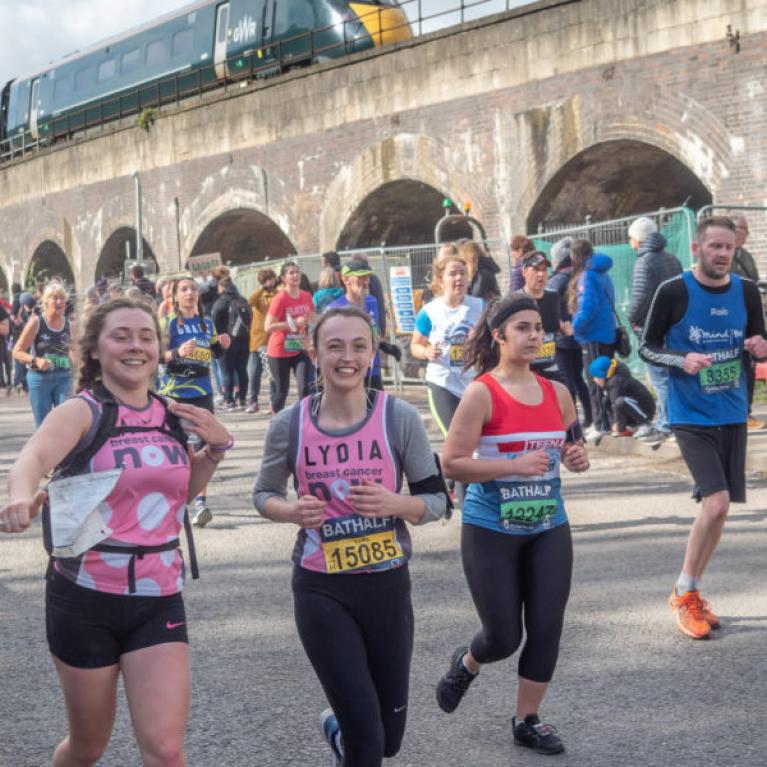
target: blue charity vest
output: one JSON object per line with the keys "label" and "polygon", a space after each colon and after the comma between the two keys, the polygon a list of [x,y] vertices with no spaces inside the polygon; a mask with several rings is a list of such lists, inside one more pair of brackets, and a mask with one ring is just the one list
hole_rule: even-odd
{"label": "blue charity vest", "polygon": [[713,355],[713,365],[694,375],[689,375],[679,368],[670,367],[669,394],[669,420],[672,425],[689,425],[712,426],[746,423],[748,411],[746,379],[744,373],[744,343],[747,320],[747,313],[743,295],[743,283],[737,275],[732,274],[729,289],[722,293],[713,293],[704,289],[688,271],[683,276],[688,293],[688,306],[685,316],[667,332],[666,348],[683,352],[696,352]]}

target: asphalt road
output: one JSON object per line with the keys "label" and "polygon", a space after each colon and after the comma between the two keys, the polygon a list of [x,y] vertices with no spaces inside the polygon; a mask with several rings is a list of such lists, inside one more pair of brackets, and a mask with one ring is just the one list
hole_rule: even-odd
{"label": "asphalt road", "polygon": [[[565,494],[574,535],[575,574],[557,671],[541,714],[556,725],[568,751],[559,757],[542,757],[512,745],[509,725],[515,693],[515,659],[486,667],[457,712],[445,716],[434,702],[434,686],[455,646],[471,637],[478,626],[462,573],[459,552],[460,519],[415,529],[412,564],[416,624],[409,725],[401,754],[386,763],[396,767],[540,767],[697,766],[703,763],[755,767],[767,764],[762,740],[767,720],[767,667],[763,655],[767,633],[767,590],[764,585],[767,493],[763,480],[752,477],[748,504],[734,508],[704,586],[725,627],[710,641],[694,642],[677,633],[665,601],[681,565],[684,544],[694,509],[684,468],[677,460],[665,463],[598,451],[587,475],[565,477]],[[327,704],[299,644],[293,624],[289,561],[295,530],[262,520],[251,507],[250,496],[268,419],[238,414],[224,416],[236,433],[238,446],[210,486],[214,522],[196,536],[202,576],[186,585],[194,683],[187,752],[190,767],[313,767],[330,763],[330,753],[318,733],[317,714]],[[65,713],[44,635],[43,578],[46,563],[38,524],[21,536],[0,535],[0,767],[43,767],[66,730]],[[25,399],[0,400],[0,484],[33,425]],[[101,764],[113,767],[140,765],[123,698],[113,737]]]}

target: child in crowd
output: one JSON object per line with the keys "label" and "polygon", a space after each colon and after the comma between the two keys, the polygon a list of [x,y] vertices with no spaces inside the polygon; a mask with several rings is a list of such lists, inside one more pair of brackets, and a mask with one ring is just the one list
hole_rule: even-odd
{"label": "child in crowd", "polygon": [[[632,436],[635,430],[644,425],[651,423],[655,413],[655,402],[649,390],[639,381],[633,377],[628,367],[623,363],[605,356],[599,356],[589,365],[589,371],[595,383],[606,395],[613,417],[612,433],[614,437]],[[659,438],[657,442],[646,442],[652,445],[662,442]]]}

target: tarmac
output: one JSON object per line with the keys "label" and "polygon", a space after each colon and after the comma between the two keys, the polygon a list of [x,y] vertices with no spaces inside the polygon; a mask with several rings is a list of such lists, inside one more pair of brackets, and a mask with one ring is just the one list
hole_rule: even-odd
{"label": "tarmac", "polygon": [[[744,767],[763,767],[767,701],[765,552],[767,548],[767,433],[750,434],[748,503],[733,507],[722,540],[704,581],[704,591],[724,623],[709,641],[692,641],[677,632],[666,602],[681,565],[685,541],[696,510],[686,469],[669,444],[654,452],[627,440],[609,438],[590,452],[592,467],[585,475],[564,474],[563,488],[573,535],[576,566],[556,673],[541,711],[542,719],[555,725],[568,750],[562,756],[544,757],[512,745],[509,720],[514,711],[516,657],[485,667],[456,713],[447,716],[436,707],[433,690],[455,646],[469,641],[478,625],[460,562],[460,517],[413,529],[414,555],[411,564],[416,625],[408,727],[400,755],[384,763],[393,767],[698,767],[702,764]],[[187,582],[185,596],[190,626],[193,698],[187,741],[187,764],[191,767],[314,767],[331,763],[329,750],[318,733],[317,716],[327,703],[297,638],[292,612],[290,555],[296,528],[264,521],[252,508],[250,494],[260,459],[268,417],[224,414],[238,442],[211,484],[209,496],[215,519],[195,534],[202,577]],[[45,558],[37,522],[24,535],[0,537],[0,767],[44,767],[67,728],[60,690],[45,642],[44,585]],[[0,484],[33,427],[27,401],[0,398]],[[132,767],[140,763],[122,691],[112,740],[100,764],[104,767]],[[423,390],[409,390],[404,394],[418,405],[429,425]],[[439,451],[442,439],[432,431],[434,449]]]}

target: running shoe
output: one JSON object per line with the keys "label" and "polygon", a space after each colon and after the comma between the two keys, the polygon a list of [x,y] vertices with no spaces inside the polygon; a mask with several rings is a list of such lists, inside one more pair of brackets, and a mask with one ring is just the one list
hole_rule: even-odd
{"label": "running shoe", "polygon": [[551,755],[564,752],[565,748],[561,740],[556,734],[556,728],[546,723],[541,723],[537,714],[529,714],[523,721],[518,721],[516,717],[512,717],[512,726],[514,742],[519,745],[530,748],[541,754]]}
{"label": "running shoe", "polygon": [[766,427],[767,423],[756,418],[751,415],[749,415],[747,423],[748,429],[755,430],[760,430]]}
{"label": "running shoe", "polygon": [[324,738],[330,747],[333,753],[333,759],[332,763],[333,767],[338,767],[342,764],[344,753],[343,739],[338,721],[332,709],[328,708],[321,712],[320,717],[320,727]]}
{"label": "running shoe", "polygon": [[664,433],[652,428],[641,436],[636,436],[636,439],[642,443],[652,446],[660,445],[668,436]]}
{"label": "running shoe", "polygon": [[192,506],[192,524],[197,527],[204,527],[212,521],[213,517],[212,513],[206,505],[206,500],[202,497],[198,497],[194,499]]}
{"label": "running shoe", "polygon": [[721,623],[717,616],[713,613],[710,603],[699,595],[699,598],[701,606],[701,610],[703,617],[712,629],[717,629],[721,628]]}
{"label": "running shoe", "polygon": [[694,639],[706,639],[710,638],[711,627],[705,618],[698,590],[686,592],[679,597],[674,587],[669,598],[669,606],[674,613],[678,627],[683,633]]}
{"label": "running shoe", "polygon": [[641,439],[655,431],[653,427],[650,423],[647,423],[642,425],[638,428],[634,434],[635,439]]}
{"label": "running shoe", "polygon": [[633,437],[635,432],[629,428],[622,431],[613,430],[611,433],[614,438],[618,438]]}
{"label": "running shoe", "polygon": [[466,645],[457,648],[453,654],[448,671],[439,681],[436,688],[436,699],[439,706],[445,713],[452,713],[457,707],[477,674],[472,674],[464,665],[462,661],[469,649]]}
{"label": "running shoe", "polygon": [[259,407],[258,403],[250,403],[245,409],[245,413],[252,414],[259,412]]}
{"label": "running shoe", "polygon": [[585,432],[584,436],[587,442],[592,443],[597,447],[607,433],[596,427],[592,426]]}

